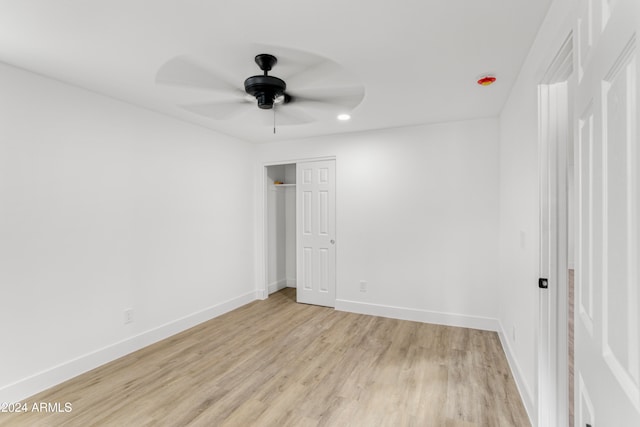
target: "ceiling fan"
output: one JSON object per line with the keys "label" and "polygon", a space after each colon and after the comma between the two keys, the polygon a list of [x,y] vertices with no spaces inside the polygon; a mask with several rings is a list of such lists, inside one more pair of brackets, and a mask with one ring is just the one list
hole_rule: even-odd
{"label": "ceiling fan", "polygon": [[[184,110],[215,120],[231,120],[240,119],[245,113],[251,113],[263,123],[271,125],[274,117],[270,114],[265,115],[264,110],[271,110],[278,115],[278,124],[286,126],[308,123],[336,116],[341,113],[349,112],[360,104],[364,96],[364,86],[350,77],[344,77],[349,74],[336,63],[325,58],[313,57],[312,63],[297,63],[294,58],[288,58],[288,69],[297,68],[297,71],[287,77],[288,83],[283,79],[269,74],[278,62],[278,58],[273,54],[262,53],[255,56],[255,62],[263,73],[246,78],[242,86],[242,79],[232,79],[214,69],[211,65],[189,56],[177,56],[161,66],[156,75],[156,83],[164,85],[195,88],[208,90],[211,101],[194,103],[178,104]],[[309,61],[310,55],[298,55],[302,62]],[[243,124],[253,124],[248,120],[243,120]],[[254,112],[263,110],[262,114]],[[286,58],[287,51],[283,51]]]}

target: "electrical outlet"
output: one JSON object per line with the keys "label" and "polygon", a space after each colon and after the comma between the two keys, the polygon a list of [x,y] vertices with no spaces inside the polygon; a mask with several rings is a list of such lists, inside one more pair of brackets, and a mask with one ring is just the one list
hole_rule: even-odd
{"label": "electrical outlet", "polygon": [[363,280],[361,280],[360,283],[360,292],[367,292],[367,282]]}
{"label": "electrical outlet", "polygon": [[132,323],[133,321],[133,309],[128,309],[124,311],[124,323],[127,324]]}

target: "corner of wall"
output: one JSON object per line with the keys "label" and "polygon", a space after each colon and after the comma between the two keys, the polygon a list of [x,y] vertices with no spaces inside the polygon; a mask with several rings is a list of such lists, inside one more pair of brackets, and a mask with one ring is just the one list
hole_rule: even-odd
{"label": "corner of wall", "polygon": [[498,335],[509,365],[512,374],[526,410],[532,426],[537,425],[536,419],[537,417],[537,408],[533,394],[529,383],[527,382],[520,365],[511,347],[502,323],[498,320]]}
{"label": "corner of wall", "polygon": [[498,331],[498,327],[499,323],[497,319],[493,318],[455,313],[442,312],[430,310],[410,308],[337,299],[335,309],[340,311],[384,317],[396,319],[458,327],[492,331]]}

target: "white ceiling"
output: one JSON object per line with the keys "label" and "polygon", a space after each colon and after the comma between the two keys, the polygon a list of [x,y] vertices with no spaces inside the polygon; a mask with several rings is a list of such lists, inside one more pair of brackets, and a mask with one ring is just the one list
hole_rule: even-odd
{"label": "white ceiling", "polygon": [[[495,116],[499,114],[551,0],[300,0],[57,0],[0,0],[0,61],[29,70],[250,141],[261,142],[328,134]],[[164,63],[179,55],[188,55],[209,64],[210,69],[235,81],[240,90],[245,78],[260,73],[252,57],[266,49],[272,53],[301,51],[336,62],[364,87],[364,100],[353,110],[350,122],[338,122],[330,109],[311,123],[278,127],[277,133],[258,116],[272,113],[255,109],[232,120],[213,120],[187,111],[177,105],[221,100],[226,96],[217,91],[156,85],[156,73]],[[271,74],[289,80],[297,65],[281,59]],[[486,72],[496,73],[498,81],[491,87],[480,87],[474,81]],[[324,85],[331,85],[334,76],[328,76]]]}

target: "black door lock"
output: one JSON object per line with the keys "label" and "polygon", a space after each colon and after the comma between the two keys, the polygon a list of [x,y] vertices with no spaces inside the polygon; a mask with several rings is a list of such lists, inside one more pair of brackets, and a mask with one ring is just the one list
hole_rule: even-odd
{"label": "black door lock", "polygon": [[538,284],[539,288],[543,289],[547,289],[548,287],[548,279],[546,278],[539,278]]}

